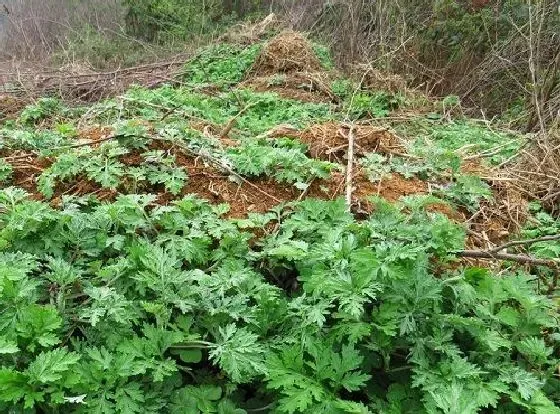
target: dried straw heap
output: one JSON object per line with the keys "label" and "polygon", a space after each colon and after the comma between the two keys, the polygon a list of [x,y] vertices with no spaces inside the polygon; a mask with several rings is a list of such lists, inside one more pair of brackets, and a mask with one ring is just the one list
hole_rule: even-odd
{"label": "dried straw heap", "polygon": [[324,70],[309,41],[300,33],[289,31],[284,31],[267,42],[240,86],[250,88],[257,91],[273,91],[285,98],[311,102],[332,101],[336,102],[338,100],[329,87],[331,74]]}
{"label": "dried straw heap", "polygon": [[536,136],[534,142],[527,149],[523,150],[520,157],[516,163],[509,168],[509,173],[518,180],[520,188],[532,199],[540,201],[546,209],[556,216],[560,215],[560,134],[543,134]]}
{"label": "dried straw heap", "polygon": [[309,42],[301,33],[290,31],[284,31],[269,41],[262,50],[249,72],[250,77],[274,75],[279,73],[308,72],[320,71],[322,67]]}

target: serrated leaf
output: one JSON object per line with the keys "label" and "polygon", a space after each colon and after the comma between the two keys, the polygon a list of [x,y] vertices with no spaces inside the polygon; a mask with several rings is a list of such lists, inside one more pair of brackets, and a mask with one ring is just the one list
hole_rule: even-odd
{"label": "serrated leaf", "polygon": [[27,370],[31,382],[46,383],[55,382],[63,378],[62,373],[68,371],[79,361],[80,357],[77,353],[69,352],[64,349],[61,348],[40,353],[30,365]]}
{"label": "serrated leaf", "polygon": [[553,348],[546,346],[543,338],[529,337],[531,338],[526,338],[522,341],[518,342],[516,345],[517,350],[526,357],[526,358],[535,363],[545,363],[550,356],[551,356],[553,352]]}
{"label": "serrated leaf", "polygon": [[10,369],[2,368],[0,371],[0,401],[9,402],[17,402],[23,398],[28,390],[28,380],[27,376],[23,374]]}
{"label": "serrated leaf", "polygon": [[224,371],[228,373],[234,382],[242,382],[247,381],[256,375],[265,373],[264,356],[265,350],[263,346],[258,343],[258,336],[242,328],[237,329],[235,325],[231,324],[223,328],[219,328],[220,336],[216,346],[210,350],[209,357],[217,362]]}
{"label": "serrated leaf", "polygon": [[530,400],[533,395],[543,386],[543,382],[537,378],[531,373],[524,370],[516,366],[510,366],[501,370],[499,379],[503,382],[515,384],[522,399],[526,400]]}
{"label": "serrated leaf", "polygon": [[520,317],[519,312],[515,309],[509,306],[502,306],[496,316],[502,323],[512,327],[516,327],[519,325],[519,321]]}
{"label": "serrated leaf", "polygon": [[16,342],[15,341],[11,341],[7,339],[4,337],[0,337],[0,354],[13,354],[19,352],[19,349]]}
{"label": "serrated leaf", "polygon": [[510,340],[509,340],[496,331],[488,330],[480,335],[480,340],[486,345],[494,352],[498,351],[498,349],[503,348],[511,348],[512,345]]}

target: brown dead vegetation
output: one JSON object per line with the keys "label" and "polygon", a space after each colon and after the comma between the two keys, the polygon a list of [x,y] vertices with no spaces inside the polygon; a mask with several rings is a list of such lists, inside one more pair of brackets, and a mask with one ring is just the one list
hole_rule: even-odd
{"label": "brown dead vegetation", "polygon": [[338,98],[333,93],[328,85],[330,77],[328,73],[322,72],[295,72],[287,73],[251,77],[240,83],[239,86],[248,88],[258,92],[276,92],[281,98],[298,100],[305,102],[338,102]]}
{"label": "brown dead vegetation", "polygon": [[284,31],[270,40],[263,48],[249,72],[249,77],[260,76],[264,76],[283,73],[304,72],[316,72],[322,69],[321,63],[316,56],[308,40],[300,33],[292,31]]}
{"label": "brown dead vegetation", "polygon": [[271,31],[280,28],[281,24],[276,14],[271,13],[263,19],[257,22],[253,23],[242,22],[233,26],[222,35],[219,37],[218,41],[228,43],[233,43],[245,45],[249,45],[257,42],[261,40]]}
{"label": "brown dead vegetation", "polygon": [[524,192],[529,198],[541,201],[544,207],[557,217],[560,213],[560,133],[553,133],[536,137],[532,144],[521,152],[521,156],[508,169],[508,173],[517,179],[520,190]]}
{"label": "brown dead vegetation", "polygon": [[258,91],[270,91],[278,93],[283,98],[300,100],[306,102],[338,102],[338,98],[334,95],[329,86],[333,75],[324,70],[313,49],[311,44],[302,34],[291,31],[284,31],[267,42],[247,74],[245,79],[239,86],[248,88]]}
{"label": "brown dead vegetation", "polygon": [[103,72],[96,72],[82,65],[68,66],[55,70],[35,68],[22,71],[18,70],[2,74],[0,81],[0,93],[29,100],[48,95],[54,95],[70,102],[93,102],[122,93],[132,85],[141,85],[148,88],[154,88],[166,83],[176,84],[180,83],[175,75],[188,59],[188,55],[178,55],[171,59],[164,61],[132,67]]}
{"label": "brown dead vegetation", "polygon": [[25,99],[18,97],[4,94],[0,94],[0,121],[17,118],[22,109],[26,106],[28,102]]}
{"label": "brown dead vegetation", "polygon": [[479,211],[469,217],[467,223],[469,226],[469,237],[467,243],[468,247],[474,247],[480,249],[490,249],[505,242],[513,235],[519,232],[528,219],[528,201],[526,196],[520,191],[514,182],[506,181],[497,181],[492,184],[493,198],[492,200],[482,202]]}
{"label": "brown dead vegetation", "polygon": [[[348,137],[350,126],[346,124],[333,121],[329,121],[324,123],[312,125],[300,132],[290,125],[280,125],[265,134],[269,137],[285,137],[296,138],[308,146],[310,157],[341,163],[348,148]],[[355,155],[360,156],[370,152],[377,152],[385,155],[394,154],[404,154],[406,151],[402,142],[388,128],[366,125],[354,125],[355,143]]]}
{"label": "brown dead vegetation", "polygon": [[381,71],[375,68],[371,64],[367,64],[359,63],[361,64],[356,64],[351,67],[351,72],[355,81],[357,81],[363,88],[375,91],[384,91],[392,93],[402,92],[407,90],[407,82],[401,75]]}

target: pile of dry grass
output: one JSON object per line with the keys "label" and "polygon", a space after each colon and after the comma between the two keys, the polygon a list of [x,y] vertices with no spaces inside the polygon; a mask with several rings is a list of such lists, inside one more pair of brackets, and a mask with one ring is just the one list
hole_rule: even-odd
{"label": "pile of dry grass", "polygon": [[[350,126],[333,121],[329,121],[324,123],[312,125],[301,131],[299,131],[288,125],[283,125],[268,132],[267,137],[288,137],[295,138],[307,145],[309,149],[309,153],[312,157],[330,161],[342,162],[348,147],[348,137],[350,130]],[[367,125],[356,125],[354,130],[355,140],[355,154],[359,156],[372,152],[377,152],[383,154],[402,154],[406,151],[400,140],[386,128]]]}
{"label": "pile of dry grass", "polygon": [[329,85],[332,77],[332,73],[325,71],[316,55],[310,42],[300,33],[292,31],[285,31],[270,40],[263,48],[252,67],[248,72],[246,78],[240,85],[258,91],[272,91],[278,93],[282,98],[294,99],[307,102],[338,102],[338,98],[334,95]]}
{"label": "pile of dry grass", "polygon": [[[322,124],[312,125],[301,133],[299,139],[308,145],[311,157],[332,161],[341,161],[348,148],[348,138],[350,130],[349,126],[333,122],[329,122]],[[404,152],[404,149],[398,138],[391,133],[387,128],[364,125],[355,127],[355,155],[363,155],[370,152],[378,152],[384,154],[389,154],[397,152]]]}
{"label": "pile of dry grass", "polygon": [[505,181],[494,181],[492,185],[493,199],[482,202],[479,211],[468,219],[470,233],[467,243],[469,247],[483,250],[490,249],[504,243],[513,235],[517,234],[526,222],[528,217],[528,201],[526,197],[514,181],[503,180]]}
{"label": "pile of dry grass", "polygon": [[556,216],[560,215],[560,133],[553,134],[545,134],[535,138],[535,142],[530,146],[524,150],[516,163],[508,168],[509,173],[517,179],[520,187],[531,198],[540,201],[546,209]]}
{"label": "pile of dry grass", "polygon": [[402,76],[395,74],[381,71],[375,68],[370,64],[357,64],[352,67],[353,78],[364,88],[377,91],[386,91],[392,93],[407,91],[407,82]]}
{"label": "pile of dry grass", "polygon": [[249,77],[265,76],[274,74],[300,72],[315,72],[321,70],[321,64],[316,56],[310,43],[301,33],[290,31],[284,31],[269,41],[264,47],[249,72]]}
{"label": "pile of dry grass", "polygon": [[255,43],[266,37],[270,32],[278,30],[280,28],[281,24],[278,18],[274,13],[271,13],[262,20],[255,23],[244,22],[234,25],[221,36],[218,39],[219,42],[240,44],[245,45],[250,45]]}

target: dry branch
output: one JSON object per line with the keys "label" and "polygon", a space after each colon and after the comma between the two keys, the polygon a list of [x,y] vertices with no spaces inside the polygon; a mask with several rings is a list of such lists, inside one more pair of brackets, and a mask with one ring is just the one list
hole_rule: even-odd
{"label": "dry branch", "polygon": [[474,258],[494,260],[500,260],[511,261],[519,263],[537,265],[549,267],[553,268],[557,268],[560,262],[552,259],[543,259],[537,258],[527,255],[504,253],[493,253],[492,251],[472,250],[464,250],[453,253],[457,256],[468,258]]}
{"label": "dry branch", "polygon": [[[535,266],[542,266],[550,268],[553,272],[553,276],[551,281],[548,281],[543,275],[539,275],[539,278],[546,284],[548,289],[547,292],[550,295],[554,293],[558,285],[560,273],[560,261],[552,259],[542,259],[527,255],[504,253],[497,253],[493,251],[464,250],[453,253],[458,257],[493,260],[501,260],[508,261]],[[546,239],[549,240],[556,240],[556,238],[552,239]],[[502,249],[503,245],[498,248]]]}
{"label": "dry branch", "polygon": [[132,84],[139,84],[150,88],[164,82],[180,83],[176,77],[176,70],[182,66],[189,59],[187,55],[179,55],[172,59],[149,64],[126,68],[120,68],[113,71],[103,72],[84,72],[64,73],[60,71],[40,71],[32,70],[25,72],[11,72],[3,74],[1,78],[0,89],[3,93],[13,95],[24,94],[29,98],[34,98],[54,93],[65,99],[73,99],[90,101],[117,95],[125,90]]}
{"label": "dry branch", "polygon": [[346,202],[349,210],[351,208],[352,200],[352,178],[353,170],[354,152],[355,130],[355,126],[351,124],[348,136],[348,149],[347,156],[346,181]]}
{"label": "dry branch", "polygon": [[494,248],[488,252],[492,253],[496,253],[506,249],[513,246],[526,245],[533,244],[538,242],[560,240],[560,234],[557,235],[554,235],[531,239],[511,241],[495,248]]}
{"label": "dry branch", "polygon": [[257,104],[258,103],[251,103],[242,108],[235,116],[230,119],[220,134],[220,138],[225,139],[223,138],[227,138],[228,134],[230,133],[238,118],[243,115],[246,111]]}

